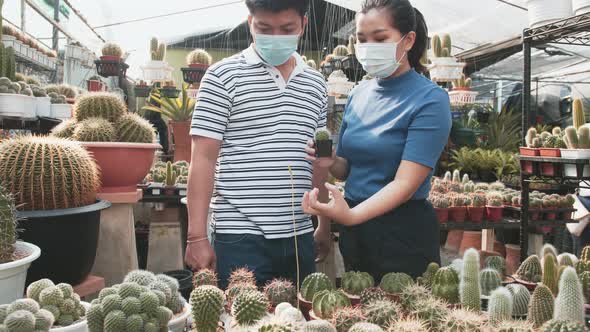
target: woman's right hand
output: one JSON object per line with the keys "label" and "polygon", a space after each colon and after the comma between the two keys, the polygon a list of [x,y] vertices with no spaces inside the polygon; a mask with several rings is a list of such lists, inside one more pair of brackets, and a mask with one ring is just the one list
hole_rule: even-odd
{"label": "woman's right hand", "polygon": [[316,166],[323,168],[329,168],[334,164],[335,160],[335,150],[333,151],[332,156],[333,157],[324,157],[320,158],[316,157],[315,143],[313,139],[309,139],[305,150],[308,156],[305,158],[310,161]]}

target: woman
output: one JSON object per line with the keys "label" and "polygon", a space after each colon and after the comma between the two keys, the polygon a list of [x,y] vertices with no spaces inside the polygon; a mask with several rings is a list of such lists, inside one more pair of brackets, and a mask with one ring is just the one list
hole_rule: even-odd
{"label": "woman", "polygon": [[306,213],[326,216],[344,226],[340,236],[340,246],[347,270],[368,271],[378,282],[387,272],[403,272],[415,277],[423,273],[430,262],[440,262],[438,222],[433,208],[426,200],[434,167],[447,141],[451,125],[450,105],[447,93],[421,74],[424,70],[420,60],[428,45],[427,29],[423,16],[406,0],[365,0],[357,18],[357,39],[356,52],[358,60],[373,79],[362,83],[351,93],[346,107],[335,157],[316,160],[313,142],[309,142],[307,150],[309,160],[314,161],[315,167],[328,167],[332,176],[346,182],[344,197],[335,186],[326,184],[334,199],[328,204],[318,203],[318,188],[304,194],[303,207]]}

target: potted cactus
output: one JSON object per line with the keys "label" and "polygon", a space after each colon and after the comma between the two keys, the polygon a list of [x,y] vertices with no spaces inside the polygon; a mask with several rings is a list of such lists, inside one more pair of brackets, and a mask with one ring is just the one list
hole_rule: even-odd
{"label": "potted cactus", "polygon": [[309,315],[312,320],[327,319],[331,319],[333,314],[337,309],[351,306],[351,302],[344,292],[340,290],[324,290],[317,293],[313,298],[312,305],[312,309],[309,313]]}
{"label": "potted cactus", "polygon": [[143,74],[143,78],[148,81],[155,82],[166,80],[170,80],[172,77],[172,73],[174,69],[165,61],[166,56],[166,52],[167,46],[154,37],[150,42],[150,61],[144,66],[140,66]]}
{"label": "potted cactus", "polygon": [[116,44],[112,43],[106,43],[102,49],[102,54],[99,60],[96,60],[95,63],[97,67],[97,71],[100,76],[105,77],[110,77],[115,76],[120,77],[124,77],[126,70],[129,67],[124,62],[122,58],[123,54],[121,47]]}
{"label": "potted cactus", "polygon": [[542,200],[542,205],[545,212],[545,220],[548,220],[552,221],[556,220],[557,216],[557,212],[556,211],[559,207],[560,203],[559,202],[560,197],[557,194],[556,196],[550,195],[552,196],[546,195]]}
{"label": "potted cactus", "polygon": [[89,92],[96,92],[105,91],[106,89],[106,85],[101,81],[103,80],[99,77],[101,76],[93,75],[95,76],[90,77],[87,82],[87,88]]}
{"label": "potted cactus", "polygon": [[0,275],[4,276],[0,281],[0,303],[9,303],[23,296],[27,271],[32,262],[40,256],[41,250],[36,245],[18,240],[18,232],[17,234],[18,222],[17,211],[12,194],[8,193],[4,188],[0,187]]}
{"label": "potted cactus", "polygon": [[539,211],[542,207],[542,200],[537,198],[532,198],[530,199],[529,208],[529,213],[530,219],[534,221],[539,220],[540,216],[540,212]]}
{"label": "potted cactus", "polygon": [[185,82],[197,88],[207,70],[212,63],[212,58],[210,54],[206,51],[202,49],[195,49],[188,54],[186,60],[187,67],[181,68],[183,75],[184,82]]}
{"label": "potted cactus", "polygon": [[448,221],[449,217],[449,208],[450,204],[449,199],[445,196],[447,195],[440,195],[432,198],[431,201],[436,213],[439,223],[445,223]]}
{"label": "potted cactus", "polygon": [[[56,281],[77,284],[87,277],[94,263],[98,241],[100,218],[100,211],[109,207],[110,203],[96,200],[96,193],[99,186],[99,172],[90,154],[78,142],[50,137],[23,136],[0,143],[0,181],[13,195],[19,208],[17,216],[24,219],[19,223],[21,239],[39,246],[44,254],[32,264],[27,276],[28,281],[48,277]],[[16,172],[23,174],[30,174],[30,178],[18,176]]]}
{"label": "potted cactus", "polygon": [[[104,92],[100,93],[89,93],[78,98],[74,107],[76,109],[74,129],[64,136],[81,142],[86,149],[92,153],[101,171],[101,193],[136,193],[136,187],[148,173],[156,150],[162,147],[155,143],[155,131],[153,127],[148,121],[133,113],[129,113],[125,104],[114,94]],[[120,163],[123,159],[126,163]]]}
{"label": "potted cactus", "polygon": [[175,185],[178,190],[178,195],[182,196],[186,196],[187,192],[187,190],[188,176],[184,175],[181,175],[176,178],[176,182]]}
{"label": "potted cactus", "polygon": [[174,98],[172,99],[178,98],[180,91],[180,90],[176,88],[174,81],[170,80],[169,81],[165,81],[163,85],[160,89],[160,92],[163,97],[168,98]]}
{"label": "potted cactus", "polygon": [[481,223],[483,219],[485,212],[486,198],[484,194],[472,193],[469,197],[469,204],[467,208],[469,220],[475,223]]}
{"label": "potted cactus", "polygon": [[458,63],[452,55],[452,43],[450,34],[435,35],[431,39],[432,56],[430,59],[432,63],[429,69],[431,80],[438,82],[452,82],[460,79],[462,74],[465,63]]}
{"label": "potted cactus", "polygon": [[331,137],[331,133],[325,128],[322,128],[317,130],[315,134],[315,138],[316,156],[320,158],[325,157],[332,157],[332,150],[333,142]]}
{"label": "potted cactus", "polygon": [[148,97],[150,96],[151,88],[144,80],[140,80],[138,84],[134,87],[135,96],[143,98]]}
{"label": "potted cactus", "polygon": [[164,192],[165,195],[174,195],[176,191],[176,187],[175,187],[177,176],[176,172],[171,162],[169,161],[168,160],[166,167],[166,172]]}
{"label": "potted cactus", "polygon": [[[570,159],[590,159],[590,128],[586,127],[586,122],[583,104],[580,99],[575,99],[572,105],[573,126],[566,127],[564,139],[568,149],[561,149],[562,157]],[[578,177],[576,165],[564,165],[564,175],[568,177]],[[590,176],[590,166],[584,166],[582,176]]]}
{"label": "potted cactus", "polygon": [[[549,157],[556,158],[561,157],[561,149],[566,148],[566,144],[560,135],[551,134],[547,135],[549,133],[541,133],[542,141],[542,146],[539,151],[540,151],[540,156],[545,157]],[[558,175],[561,166],[551,163],[540,163],[540,171],[542,175],[549,176],[554,176]]]}
{"label": "potted cactus", "polygon": [[191,160],[191,145],[190,128],[193,111],[195,107],[195,100],[188,97],[188,85],[183,83],[181,98],[176,99],[163,96],[161,98],[153,94],[149,98],[161,106],[160,107],[150,106],[146,106],[141,109],[160,113],[170,119],[168,124],[171,131],[174,143],[174,162]]}
{"label": "potted cactus", "polygon": [[560,199],[560,207],[563,209],[571,209],[569,210],[571,211],[565,211],[561,213],[561,220],[571,220],[573,212],[572,213],[574,202],[575,204],[575,198],[572,194],[568,194]]}
{"label": "potted cactus", "polygon": [[502,195],[498,193],[491,193],[486,196],[487,203],[486,208],[486,216],[488,221],[492,222],[496,222],[502,220],[503,208],[503,202]]}
{"label": "potted cactus", "polygon": [[363,290],[370,288],[375,286],[375,282],[372,276],[366,272],[362,272],[348,271],[343,274],[341,284],[342,290],[346,295],[354,306],[360,304],[360,296]]}
{"label": "potted cactus", "polygon": [[464,222],[466,218],[467,214],[467,207],[469,200],[468,196],[461,194],[457,194],[452,196],[451,197],[451,205],[449,209],[449,220],[457,222]]}
{"label": "potted cactus", "polygon": [[[521,156],[540,156],[540,150],[542,143],[540,138],[535,128],[530,128],[527,132],[525,139],[527,147],[521,147],[519,148]],[[533,163],[529,161],[525,161],[527,162],[522,162],[522,171],[528,174],[533,174]]]}
{"label": "potted cactus", "polygon": [[335,288],[332,282],[327,275],[320,272],[316,272],[309,275],[305,278],[300,288],[300,291],[297,296],[299,306],[303,313],[306,318],[309,318],[309,314],[312,309],[312,302],[316,294],[322,291],[327,290],[334,290]]}

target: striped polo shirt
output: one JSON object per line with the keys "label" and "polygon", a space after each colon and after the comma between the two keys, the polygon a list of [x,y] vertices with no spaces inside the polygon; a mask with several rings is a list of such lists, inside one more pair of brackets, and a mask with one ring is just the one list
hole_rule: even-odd
{"label": "striped polo shirt", "polygon": [[[212,222],[215,232],[229,234],[249,234],[262,235],[268,239],[292,237],[294,218],[297,235],[313,231],[310,217],[302,212],[301,203],[303,194],[312,188],[312,164],[305,160],[305,149],[308,139],[312,138],[316,130],[326,125],[327,91],[325,80],[320,73],[306,65],[300,55],[294,54],[297,64],[289,80],[285,81],[277,69],[265,63],[252,46],[239,54],[211,66],[202,81],[192,121],[191,134],[216,139],[222,142],[216,169],[214,193],[211,202],[213,213]],[[291,182],[289,168],[293,171],[294,191]],[[293,193],[295,197],[293,219]]]}

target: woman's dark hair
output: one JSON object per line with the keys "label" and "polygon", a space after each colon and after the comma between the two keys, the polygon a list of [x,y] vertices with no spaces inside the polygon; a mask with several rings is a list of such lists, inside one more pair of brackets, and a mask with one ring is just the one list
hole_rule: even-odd
{"label": "woman's dark hair", "polygon": [[281,1],[273,0],[246,0],[245,2],[250,12],[253,16],[257,11],[270,11],[275,13],[286,10],[293,9],[297,11],[302,17],[306,15],[309,5],[309,0],[279,0]]}
{"label": "woman's dark hair", "polygon": [[416,37],[415,42],[412,48],[408,53],[408,59],[411,66],[418,72],[425,72],[426,68],[422,65],[420,61],[422,57],[427,50],[428,44],[428,29],[424,17],[418,10],[414,8],[408,0],[365,0],[362,5],[361,13],[365,14],[372,9],[383,10],[387,10],[391,16],[392,21],[392,26],[398,30],[404,35],[412,31],[416,32]]}

